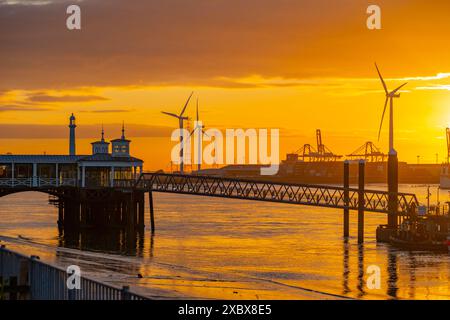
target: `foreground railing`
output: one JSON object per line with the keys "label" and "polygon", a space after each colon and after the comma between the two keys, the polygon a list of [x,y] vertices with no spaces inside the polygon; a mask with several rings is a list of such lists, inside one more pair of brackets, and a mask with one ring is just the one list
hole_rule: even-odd
{"label": "foreground railing", "polygon": [[121,288],[99,282],[84,276],[80,276],[80,289],[69,289],[66,284],[69,275],[64,269],[41,261],[35,256],[28,257],[5,248],[5,246],[0,246],[0,300],[6,298],[13,299],[50,300],[147,300],[147,298],[129,291],[129,287],[125,286]]}

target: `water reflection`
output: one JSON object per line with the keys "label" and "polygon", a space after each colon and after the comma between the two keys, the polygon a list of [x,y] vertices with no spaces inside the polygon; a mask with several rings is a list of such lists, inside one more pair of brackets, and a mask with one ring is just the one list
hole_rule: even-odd
{"label": "water reflection", "polygon": [[143,230],[127,230],[115,228],[105,229],[90,228],[88,229],[60,229],[59,246],[87,251],[92,251],[140,257],[144,257],[144,246],[145,240]]}
{"label": "water reflection", "polygon": [[343,244],[344,244],[343,253],[343,294],[345,295],[351,292],[349,285],[349,277],[350,273],[349,262],[349,245],[348,238],[345,238]]}
{"label": "water reflection", "polygon": [[357,286],[358,292],[358,298],[362,298],[366,293],[364,290],[365,286],[364,275],[364,245],[359,243],[358,248],[358,282]]}
{"label": "water reflection", "polygon": [[417,260],[413,253],[409,252],[408,256],[409,264],[409,293],[408,297],[411,299],[415,298],[416,292],[415,293],[416,286],[416,274],[417,264]]}
{"label": "water reflection", "polygon": [[[162,290],[165,296],[181,295],[192,298],[237,298],[235,291],[241,294],[247,292],[246,298],[254,298],[256,294],[262,299],[311,298],[312,292],[300,288],[326,293],[364,299],[450,299],[450,255],[425,252],[406,252],[376,242],[375,231],[377,226],[386,222],[386,216],[381,214],[367,214],[365,222],[367,231],[364,246],[357,246],[357,224],[351,219],[350,238],[344,240],[342,236],[341,211],[320,208],[271,204],[263,205],[236,200],[210,199],[177,195],[155,194],[157,233],[152,236],[148,227],[145,236],[140,231],[130,232],[118,229],[108,230],[60,230],[59,237],[56,229],[57,209],[49,206],[47,196],[40,194],[18,194],[0,198],[0,240],[24,254],[41,256],[42,260],[53,261],[64,267],[70,264],[80,265],[82,269],[126,285],[133,281],[149,290]],[[381,268],[382,283],[381,290],[368,289],[365,282],[366,267],[374,263]],[[422,187],[403,187],[403,192],[412,192],[423,198]],[[150,221],[148,205],[145,221]],[[199,220],[199,210],[205,213]],[[140,273],[143,279],[136,277]]]}
{"label": "water reflection", "polygon": [[388,259],[387,270],[388,274],[387,283],[387,296],[393,299],[397,299],[398,288],[397,284],[398,278],[397,270],[398,266],[397,255],[394,248],[388,247],[387,250]]}

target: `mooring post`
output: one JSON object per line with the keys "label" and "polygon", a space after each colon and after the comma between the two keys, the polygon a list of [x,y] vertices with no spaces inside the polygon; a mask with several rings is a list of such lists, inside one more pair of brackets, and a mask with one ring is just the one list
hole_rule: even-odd
{"label": "mooring post", "polygon": [[364,184],[365,176],[364,178],[365,170],[365,162],[364,160],[360,160],[359,164],[358,183],[358,243],[363,243],[364,241],[364,211],[365,199]]}
{"label": "mooring post", "polygon": [[150,220],[151,232],[154,233],[155,231],[154,213],[153,200],[152,191],[149,191],[149,198],[150,216]]}
{"label": "mooring post", "polygon": [[344,236],[345,238],[349,237],[349,163],[348,161],[344,161],[344,215],[343,219],[344,229]]}

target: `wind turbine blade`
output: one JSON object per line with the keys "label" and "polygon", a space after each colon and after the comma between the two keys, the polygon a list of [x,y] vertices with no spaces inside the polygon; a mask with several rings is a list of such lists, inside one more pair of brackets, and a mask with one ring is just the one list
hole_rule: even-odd
{"label": "wind turbine blade", "polygon": [[161,113],[177,118],[179,118],[179,116],[175,114],[162,111],[161,112]]}
{"label": "wind turbine blade", "polygon": [[211,137],[203,130],[202,129],[202,133],[208,137]]}
{"label": "wind turbine blade", "polygon": [[378,142],[380,139],[381,131],[383,123],[386,110],[389,98],[387,96],[385,102],[385,103],[383,111],[381,120],[378,134]]}
{"label": "wind turbine blade", "polygon": [[383,86],[386,93],[387,94],[388,94],[388,90],[385,82],[384,81],[383,77],[382,76],[376,63],[375,64],[376,68],[381,81]]}
{"label": "wind turbine blade", "polygon": [[190,132],[190,135],[191,137],[198,128],[197,127],[195,128]]}
{"label": "wind turbine blade", "polygon": [[405,83],[403,84],[399,87],[390,93],[393,94],[394,94],[407,84],[408,83]]}
{"label": "wind turbine blade", "polygon": [[183,109],[182,110],[181,114],[180,112],[180,117],[183,116],[184,113],[187,107],[192,96],[194,92],[192,92],[187,101],[186,102],[186,103]]}

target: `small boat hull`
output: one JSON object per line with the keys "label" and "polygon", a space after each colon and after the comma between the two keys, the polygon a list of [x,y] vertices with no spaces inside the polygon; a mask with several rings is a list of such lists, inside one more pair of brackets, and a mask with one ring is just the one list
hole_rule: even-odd
{"label": "small boat hull", "polygon": [[391,235],[390,239],[390,243],[395,246],[402,249],[407,250],[427,251],[444,252],[448,252],[450,249],[450,240],[444,241],[410,241],[401,239]]}

